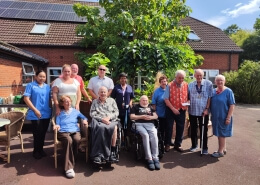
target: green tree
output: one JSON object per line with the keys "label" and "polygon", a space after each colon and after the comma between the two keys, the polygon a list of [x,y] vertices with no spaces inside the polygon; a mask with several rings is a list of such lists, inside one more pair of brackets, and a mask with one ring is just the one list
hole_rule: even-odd
{"label": "green tree", "polygon": [[239,30],[235,33],[229,36],[232,41],[236,43],[236,45],[240,46],[238,47],[242,47],[242,46],[244,42],[252,33],[252,31],[240,29],[241,30]]}
{"label": "green tree", "polygon": [[248,60],[243,63],[238,71],[225,72],[224,75],[226,78],[226,85],[232,89],[235,95],[236,100],[237,102],[255,104],[260,103],[260,62],[248,61]]}
{"label": "green tree", "polygon": [[227,27],[227,28],[223,30],[227,35],[231,35],[235,33],[239,30],[241,29],[235,24],[233,24]]}
{"label": "green tree", "polygon": [[254,28],[256,31],[260,31],[260,18],[257,18],[255,24],[254,23]]}
{"label": "green tree", "polygon": [[158,70],[176,70],[179,66],[190,70],[195,66],[201,64],[202,56],[196,56],[191,48],[185,42],[190,30],[188,26],[180,26],[179,21],[189,15],[191,9],[185,5],[185,0],[112,0],[100,0],[99,4],[105,11],[104,15],[100,15],[100,9],[93,7],[85,6],[78,3],[74,5],[74,9],[77,14],[87,19],[87,24],[78,26],[77,30],[83,37],[81,44],[87,47],[93,45],[97,48],[97,51],[104,53],[111,61],[108,66],[111,70],[113,75],[117,75],[119,72],[124,71],[133,76],[135,76],[137,72],[142,71],[144,75],[155,75]]}

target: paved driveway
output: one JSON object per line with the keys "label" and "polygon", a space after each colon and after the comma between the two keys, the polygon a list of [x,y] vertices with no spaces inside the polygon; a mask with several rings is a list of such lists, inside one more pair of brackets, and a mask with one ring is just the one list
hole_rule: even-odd
{"label": "paved driveway", "polygon": [[[18,141],[13,141],[11,159],[11,163],[8,164],[0,160],[0,184],[5,184],[9,185],[16,184],[55,185],[60,184],[64,185],[69,184],[118,184],[122,185],[147,184],[174,184],[179,185],[200,184],[221,185],[225,184],[244,185],[260,185],[260,121],[260,106],[237,105],[234,114],[234,136],[227,139],[227,154],[224,158],[216,159],[209,156],[200,157],[199,152],[193,153],[189,153],[190,142],[190,138],[183,140],[183,148],[187,150],[181,154],[171,149],[169,153],[166,153],[161,161],[162,170],[158,171],[149,171],[145,166],[144,161],[135,161],[133,153],[124,151],[120,154],[120,163],[112,166],[99,169],[94,168],[91,165],[84,162],[84,154],[80,154],[75,171],[77,176],[73,179],[68,179],[64,177],[62,168],[55,169],[54,166],[52,138],[52,133],[48,133],[46,143],[46,152],[50,155],[40,160],[36,160],[31,156],[32,146],[32,135],[28,132],[28,128],[24,128],[25,153],[20,153]],[[212,153],[217,149],[217,138],[213,136],[209,138],[209,152]],[[0,147],[0,152],[3,153],[4,147]]]}

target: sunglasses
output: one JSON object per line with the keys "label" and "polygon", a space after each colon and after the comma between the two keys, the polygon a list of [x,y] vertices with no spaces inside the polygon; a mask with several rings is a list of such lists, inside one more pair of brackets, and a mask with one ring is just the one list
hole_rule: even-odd
{"label": "sunglasses", "polygon": [[99,70],[104,71],[106,71],[106,69],[99,68]]}

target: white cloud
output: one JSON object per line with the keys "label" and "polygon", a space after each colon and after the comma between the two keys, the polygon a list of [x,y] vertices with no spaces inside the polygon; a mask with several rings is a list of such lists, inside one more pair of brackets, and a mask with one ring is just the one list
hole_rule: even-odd
{"label": "white cloud", "polygon": [[228,17],[222,16],[214,16],[216,17],[211,17],[211,18],[205,21],[206,22],[217,27],[219,27],[228,21]]}
{"label": "white cloud", "polygon": [[237,7],[238,7],[242,5],[242,3],[239,3],[234,6]]}
{"label": "white cloud", "polygon": [[249,14],[253,13],[257,11],[259,11],[260,1],[260,0],[252,0],[246,4],[241,5],[241,3],[239,3],[235,6],[236,8],[232,10],[228,11],[225,12],[225,9],[224,12],[222,11],[224,13],[229,16],[233,18],[237,17],[243,14]]}
{"label": "white cloud", "polygon": [[230,9],[228,8],[226,9],[221,11],[221,13],[226,14],[228,13]]}

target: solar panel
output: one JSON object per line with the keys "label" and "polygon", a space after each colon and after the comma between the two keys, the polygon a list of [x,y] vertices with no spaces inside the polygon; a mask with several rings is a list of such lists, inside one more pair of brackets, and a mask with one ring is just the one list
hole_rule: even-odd
{"label": "solar panel", "polygon": [[0,1],[0,7],[3,8],[7,8],[14,2],[12,1]]}
{"label": "solar panel", "polygon": [[82,22],[86,22],[86,19],[80,18],[77,16],[73,9],[73,5],[63,4],[55,4],[38,2],[18,1],[11,0],[7,1],[2,1],[0,0],[0,17],[13,18],[23,19],[42,20],[52,20],[63,21]]}
{"label": "solar panel", "polygon": [[13,4],[8,8],[14,8],[19,9],[23,8],[26,4],[28,2],[13,2]]}
{"label": "solar panel", "polygon": [[15,18],[16,16],[20,11],[21,10],[15,9],[8,9],[1,14],[2,17]]}
{"label": "solar panel", "polygon": [[16,18],[21,18],[30,19],[33,14],[35,11],[33,10],[22,10],[17,14]]}
{"label": "solar panel", "polygon": [[5,10],[5,9],[0,8],[0,17],[1,15]]}
{"label": "solar panel", "polygon": [[73,7],[72,5],[64,5],[65,8],[64,9],[65,12],[74,12]]}
{"label": "solar panel", "polygon": [[46,20],[46,18],[49,12],[47,11],[35,11],[35,12],[31,17],[31,19],[37,19]]}
{"label": "solar panel", "polygon": [[35,10],[39,7],[40,3],[29,3],[29,2],[22,8],[25,9],[31,9]]}
{"label": "solar panel", "polygon": [[55,4],[53,5],[51,10],[56,11],[63,11],[65,7],[63,6],[65,5]]}
{"label": "solar panel", "polygon": [[37,10],[51,10],[51,9],[53,5],[54,4],[48,4],[40,3],[40,4]]}
{"label": "solar panel", "polygon": [[48,16],[45,18],[48,20],[61,20],[62,12],[49,12]]}

